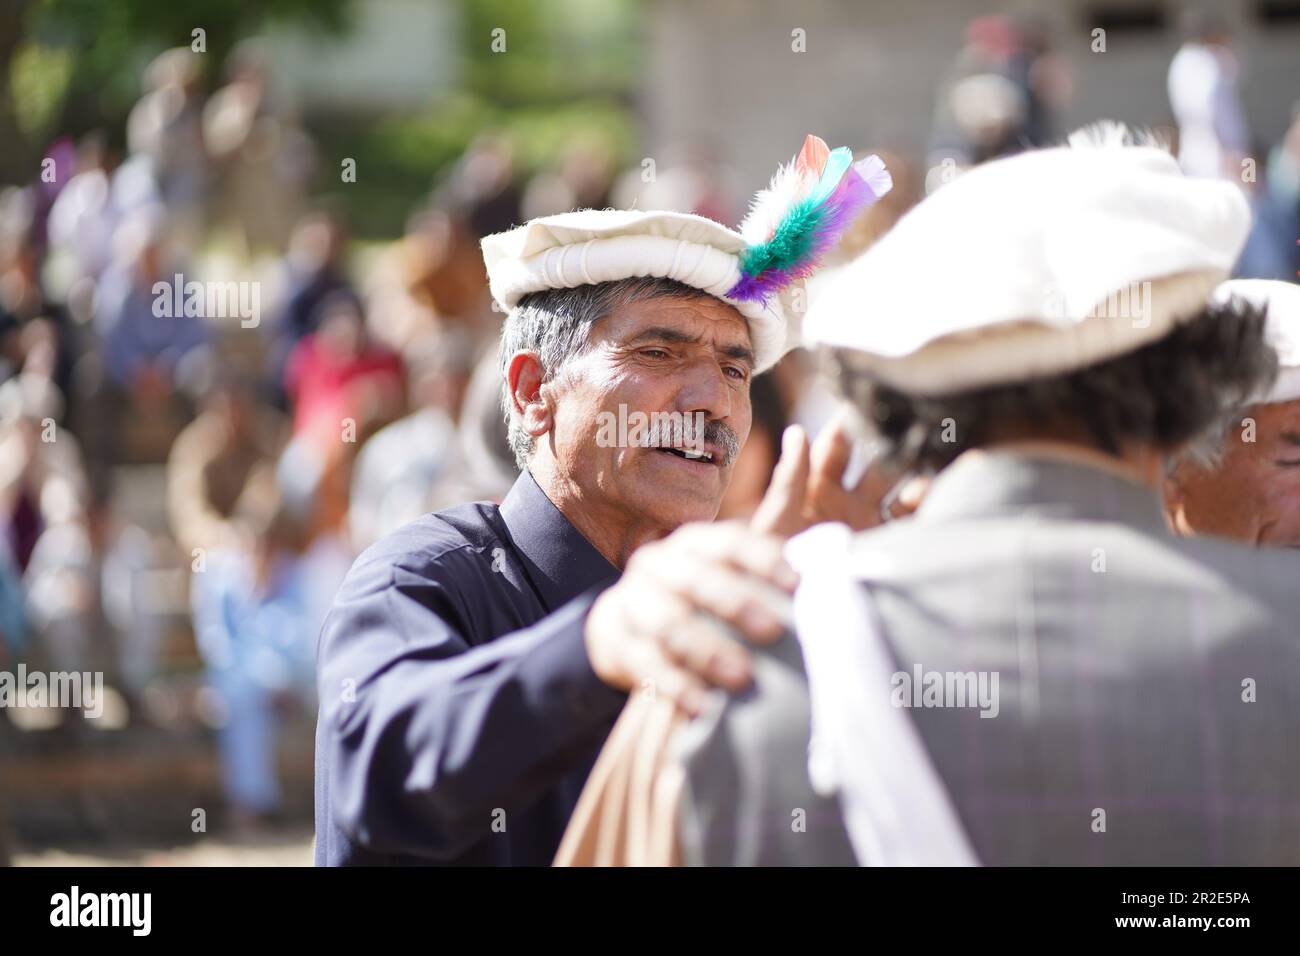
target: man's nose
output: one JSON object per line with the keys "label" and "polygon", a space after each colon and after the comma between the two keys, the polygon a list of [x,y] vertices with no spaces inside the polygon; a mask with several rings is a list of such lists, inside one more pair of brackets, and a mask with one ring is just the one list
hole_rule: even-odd
{"label": "man's nose", "polygon": [[732,415],[735,390],[727,380],[724,370],[712,359],[692,363],[685,369],[677,396],[678,410],[687,413],[703,412],[708,420],[724,419]]}

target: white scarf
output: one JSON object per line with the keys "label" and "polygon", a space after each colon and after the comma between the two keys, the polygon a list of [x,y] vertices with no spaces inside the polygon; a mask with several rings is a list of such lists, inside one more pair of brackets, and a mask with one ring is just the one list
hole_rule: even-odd
{"label": "white scarf", "polygon": [[852,531],[840,523],[814,527],[788,542],[786,555],[802,577],[794,602],[795,622],[809,681],[812,716],[809,768],[812,784],[822,795],[837,795],[856,857],[861,865],[884,866],[934,865],[971,866],[979,863],[909,713],[890,704],[890,681],[895,667],[864,583],[874,575],[873,560],[888,560],[885,555],[850,551]]}

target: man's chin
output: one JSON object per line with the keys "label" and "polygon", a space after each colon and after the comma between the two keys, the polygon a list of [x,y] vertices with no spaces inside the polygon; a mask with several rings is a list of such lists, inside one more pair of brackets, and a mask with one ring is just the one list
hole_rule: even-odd
{"label": "man's chin", "polygon": [[712,521],[717,514],[732,471],[729,467],[684,461],[666,452],[649,449],[623,469],[619,478],[624,498],[638,514],[670,529],[692,521]]}
{"label": "man's chin", "polygon": [[629,504],[636,513],[670,530],[687,523],[714,520],[721,506],[721,492],[715,495],[706,493],[702,488],[685,488],[660,485],[639,489],[637,494],[629,496]]}

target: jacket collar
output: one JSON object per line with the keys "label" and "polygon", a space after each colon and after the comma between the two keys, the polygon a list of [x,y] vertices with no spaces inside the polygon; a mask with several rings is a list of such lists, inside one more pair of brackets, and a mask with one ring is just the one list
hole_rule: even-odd
{"label": "jacket collar", "polygon": [[1031,514],[1064,519],[1093,520],[1125,524],[1168,534],[1160,494],[1132,479],[1087,459],[1055,450],[1016,448],[965,453],[935,478],[915,516],[921,522],[947,521],[969,517],[1008,516]]}
{"label": "jacket collar", "polygon": [[620,573],[568,520],[548,498],[526,469],[521,474],[500,506],[500,513],[530,578],[547,608],[554,609],[594,586],[613,580]]}

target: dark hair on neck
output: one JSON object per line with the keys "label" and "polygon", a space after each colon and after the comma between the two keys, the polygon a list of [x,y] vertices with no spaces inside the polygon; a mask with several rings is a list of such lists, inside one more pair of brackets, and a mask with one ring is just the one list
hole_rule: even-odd
{"label": "dark hair on neck", "polygon": [[1230,410],[1247,405],[1254,394],[1270,385],[1277,372],[1277,355],[1264,339],[1265,310],[1237,297],[1225,303],[1213,303],[1160,339],[1137,350],[1066,374],[940,396],[918,396],[874,380],[853,361],[852,354],[835,349],[828,355],[833,381],[884,443],[884,458],[892,465],[906,471],[939,471],[965,451],[1008,436],[1084,441],[1107,453],[1118,454],[1125,445],[1142,444],[1170,454],[1214,428]]}

